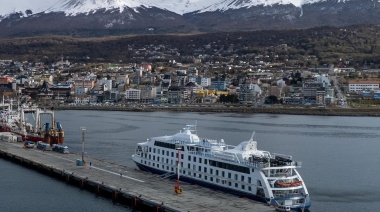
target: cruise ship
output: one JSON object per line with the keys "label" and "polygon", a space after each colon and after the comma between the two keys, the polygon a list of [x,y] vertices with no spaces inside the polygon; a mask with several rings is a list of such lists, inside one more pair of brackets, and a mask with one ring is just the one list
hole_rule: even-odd
{"label": "cruise ship", "polygon": [[207,187],[222,190],[229,193],[258,200],[274,206],[288,206],[293,210],[304,210],[309,208],[311,204],[308,191],[304,182],[297,170],[301,166],[301,162],[292,161],[292,156],[268,152],[257,149],[257,143],[254,139],[254,132],[249,140],[241,142],[239,145],[235,146],[225,144],[224,139],[216,140],[200,138],[197,134],[195,125],[185,125],[187,126],[174,135],[154,137],[149,139],[145,142],[138,143],[132,159],[141,170],[152,172],[167,177],[177,178],[182,181],[198,184]]}

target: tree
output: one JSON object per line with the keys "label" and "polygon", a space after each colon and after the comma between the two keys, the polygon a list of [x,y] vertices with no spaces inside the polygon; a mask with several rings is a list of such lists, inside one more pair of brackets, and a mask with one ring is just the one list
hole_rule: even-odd
{"label": "tree", "polygon": [[268,96],[265,100],[265,104],[277,104],[279,102],[277,96],[271,95],[272,96]]}

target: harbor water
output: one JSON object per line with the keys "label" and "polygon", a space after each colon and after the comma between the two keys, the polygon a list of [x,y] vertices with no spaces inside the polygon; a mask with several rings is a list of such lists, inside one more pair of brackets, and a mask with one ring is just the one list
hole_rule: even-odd
{"label": "harbor water", "polygon": [[[82,149],[82,132],[81,127],[86,127],[85,133],[85,154],[90,157],[94,157],[120,164],[134,167],[131,157],[138,142],[143,142],[150,137],[173,134],[182,129],[185,124],[197,124],[198,135],[205,138],[222,139],[228,144],[236,145],[242,141],[249,139],[254,130],[259,149],[272,152],[292,155],[294,160],[302,162],[302,167],[299,171],[308,188],[312,202],[311,211],[377,211],[380,206],[380,192],[379,185],[375,183],[380,171],[378,150],[380,149],[380,131],[379,118],[373,117],[346,117],[256,114],[208,113],[148,112],[92,111],[55,111],[56,120],[60,122],[65,130],[65,144],[69,147],[70,151],[80,153]],[[95,207],[90,211],[126,211],[130,210],[117,205],[113,205],[111,201],[100,198],[95,195],[42,175],[31,170],[0,160],[0,166],[2,170],[11,170],[0,172],[0,187],[7,188],[9,183],[14,191],[12,195],[4,194],[3,190],[0,195],[1,209],[4,205],[11,211],[25,211],[23,205],[33,201],[46,202],[46,204],[35,204],[35,208],[48,210],[57,209],[53,202],[62,202],[62,207],[71,209],[88,205]],[[23,204],[14,204],[15,199],[22,199]],[[67,211],[60,208],[59,211]],[[14,176],[23,176],[18,178]]]}

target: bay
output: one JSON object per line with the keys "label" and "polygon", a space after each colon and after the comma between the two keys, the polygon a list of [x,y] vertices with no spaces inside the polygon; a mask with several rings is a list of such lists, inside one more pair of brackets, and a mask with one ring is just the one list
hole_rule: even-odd
{"label": "bay", "polygon": [[[119,164],[135,167],[131,159],[137,143],[154,136],[174,134],[183,128],[185,124],[197,124],[198,135],[205,138],[222,139],[228,144],[236,145],[242,141],[249,139],[254,130],[259,149],[272,152],[292,155],[294,160],[302,162],[303,166],[299,171],[308,188],[312,202],[311,211],[377,211],[380,205],[380,192],[379,185],[375,183],[380,171],[380,157],[378,153],[380,133],[379,118],[373,117],[344,117],[288,115],[213,113],[144,112],[100,111],[55,111],[56,118],[63,126],[65,130],[65,144],[69,147],[71,152],[82,152],[82,134],[81,127],[86,127],[85,136],[85,151],[87,156],[99,158]],[[107,211],[120,210],[105,199],[102,207],[106,207]],[[93,194],[87,193],[90,197],[83,202],[91,201]],[[80,198],[84,195],[80,193],[75,198]],[[65,183],[57,182],[57,187]],[[69,186],[68,190],[77,190]],[[20,187],[26,186],[21,182]],[[71,206],[77,205],[73,202]]]}

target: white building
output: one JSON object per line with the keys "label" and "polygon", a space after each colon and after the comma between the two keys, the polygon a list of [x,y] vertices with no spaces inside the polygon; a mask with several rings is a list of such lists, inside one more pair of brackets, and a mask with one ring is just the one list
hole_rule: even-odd
{"label": "white building", "polygon": [[348,91],[351,92],[359,92],[367,90],[367,91],[371,91],[379,88],[379,81],[374,81],[356,80],[349,80],[348,83]]}
{"label": "white building", "polygon": [[125,93],[125,98],[128,100],[137,101],[135,100],[139,101],[140,99],[141,94],[141,90],[137,89],[128,89]]}

